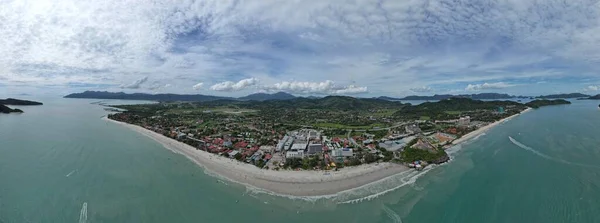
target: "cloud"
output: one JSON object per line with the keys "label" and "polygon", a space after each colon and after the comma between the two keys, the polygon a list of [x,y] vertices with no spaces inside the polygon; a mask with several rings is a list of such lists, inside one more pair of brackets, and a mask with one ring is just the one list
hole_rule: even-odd
{"label": "cloud", "polygon": [[496,82],[494,83],[473,84],[469,84],[465,89],[467,91],[476,91],[494,89],[501,89],[511,87],[515,85],[513,85],[507,84],[503,82]]}
{"label": "cloud", "polygon": [[254,86],[258,83],[258,79],[254,78],[247,78],[249,79],[244,79],[237,82],[227,81],[215,84],[209,88],[212,90],[217,91],[224,91],[228,92],[237,91],[243,90],[249,87]]}
{"label": "cloud", "polygon": [[600,85],[592,85],[588,86],[586,88],[585,87],[583,91],[599,91],[600,89]]}
{"label": "cloud", "polygon": [[[248,77],[255,77],[266,83],[274,83],[301,78],[315,82],[323,80],[344,80],[364,87],[347,87],[346,92],[368,92],[376,95],[417,92],[415,86],[435,86],[436,90],[455,88],[462,83],[508,82],[518,84],[540,77],[573,80],[568,83],[558,83],[578,90],[583,79],[597,77],[600,54],[600,8],[592,1],[576,0],[567,2],[526,0],[510,1],[431,0],[427,1],[382,1],[372,0],[303,2],[299,1],[282,1],[275,4],[271,1],[197,0],[169,2],[150,0],[141,5],[138,1],[102,0],[68,0],[39,2],[25,0],[5,2],[0,9],[0,73],[7,76],[2,84],[25,84],[33,86],[64,84],[71,82],[118,85],[143,75],[150,79],[179,86],[189,86],[192,80],[223,84],[219,89],[236,94],[235,81]],[[169,89],[175,91],[192,92],[193,88],[184,87]],[[550,86],[540,86],[532,90],[552,91]]]}
{"label": "cloud", "polygon": [[147,76],[133,82],[133,83],[125,85],[122,85],[121,88],[135,89],[139,89],[142,84],[148,81],[148,77]]}
{"label": "cloud", "polygon": [[432,90],[433,89],[427,86],[423,86],[421,87],[411,88],[410,90],[414,92],[424,93],[425,92],[431,92]]}
{"label": "cloud", "polygon": [[285,81],[277,83],[272,86],[267,86],[263,88],[266,90],[272,92],[278,91],[282,91],[290,93],[305,94],[356,94],[369,92],[368,91],[367,87],[362,87],[353,85],[343,86],[336,85],[332,80],[327,80],[323,82],[305,82],[293,81],[291,82]]}
{"label": "cloud", "polygon": [[203,82],[198,82],[200,83],[195,84],[193,87],[194,90],[200,90],[204,84]]}

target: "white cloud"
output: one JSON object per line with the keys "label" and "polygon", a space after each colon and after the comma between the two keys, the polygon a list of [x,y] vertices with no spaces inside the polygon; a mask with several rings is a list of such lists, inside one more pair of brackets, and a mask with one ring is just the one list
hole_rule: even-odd
{"label": "white cloud", "polygon": [[258,79],[254,78],[247,78],[249,79],[244,79],[237,82],[227,81],[219,83],[218,83],[210,87],[211,90],[218,91],[228,91],[226,92],[238,91],[243,90],[249,87],[255,86],[258,82]]}
{"label": "white cloud", "polygon": [[599,91],[600,89],[600,85],[592,85],[588,86],[585,89],[584,87],[584,91]]}
{"label": "white cloud", "polygon": [[[364,87],[347,86],[346,92],[366,92],[366,86],[375,94],[405,92],[424,90],[410,86],[432,86],[509,80],[514,83],[534,77],[565,77],[576,80],[597,75],[597,64],[600,60],[600,8],[591,2],[577,0],[567,2],[526,0],[518,1],[483,1],[457,0],[451,3],[447,0],[413,1],[346,0],[310,2],[300,1],[228,0],[166,1],[150,0],[144,2],[112,0],[100,1],[84,0],[38,1],[23,0],[3,2],[0,13],[0,73],[8,77],[1,81],[6,85],[17,83],[37,86],[47,84],[65,84],[71,81],[112,85],[129,82],[134,75],[143,75],[162,82],[147,89],[158,87],[166,82],[179,86],[189,86],[191,80],[201,80],[206,83],[227,82],[218,84],[221,91],[237,92],[234,81],[250,75],[262,80],[273,79],[272,83],[298,79],[309,80],[344,80]],[[194,91],[190,87],[172,88],[176,91]],[[484,88],[475,84],[472,89]],[[551,88],[545,85],[535,89]],[[411,83],[400,86],[396,83]]]}
{"label": "white cloud", "polygon": [[432,88],[427,86],[423,86],[421,87],[417,87],[409,89],[414,92],[424,93],[425,92],[431,92],[432,90]]}
{"label": "white cloud", "polygon": [[305,94],[356,94],[369,92],[368,91],[367,87],[362,87],[353,85],[343,86],[336,85],[332,80],[327,80],[323,82],[305,82],[293,81],[291,82],[285,81],[277,83],[272,86],[263,87],[267,90],[272,92],[277,91],[282,91],[290,93]]}
{"label": "white cloud", "polygon": [[510,87],[515,86],[502,82],[496,82],[494,83],[473,84],[469,84],[465,89],[467,91],[476,91],[492,89],[501,89]]}
{"label": "white cloud", "polygon": [[203,87],[204,83],[202,82],[195,84],[193,87],[194,90],[199,90]]}
{"label": "white cloud", "polygon": [[130,84],[122,85],[121,88],[135,89],[139,89],[142,84],[148,81],[148,77],[147,76],[137,80]]}

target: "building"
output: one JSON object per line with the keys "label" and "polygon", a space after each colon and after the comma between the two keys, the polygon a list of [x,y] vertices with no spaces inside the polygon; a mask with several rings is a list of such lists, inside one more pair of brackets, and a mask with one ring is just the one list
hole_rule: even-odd
{"label": "building", "polygon": [[319,136],[319,132],[313,130],[308,133],[308,138],[306,139],[311,140],[317,139],[321,136]]}
{"label": "building", "polygon": [[466,116],[464,117],[460,117],[458,120],[457,124],[460,126],[468,126],[470,123],[470,116]]}
{"label": "building", "polygon": [[290,138],[290,137],[286,135],[287,136],[283,136],[285,137],[279,141],[276,147],[276,151],[280,151],[285,150],[285,146],[288,141]]}
{"label": "building", "polygon": [[304,150],[295,151],[289,150],[291,151],[286,152],[286,156],[284,157],[289,158],[303,158],[304,156]]}
{"label": "building", "polygon": [[405,129],[406,133],[410,134],[414,134],[422,132],[421,131],[421,130],[418,125],[414,124],[410,125],[405,126]]}
{"label": "building", "polygon": [[323,151],[323,145],[321,144],[312,144],[308,145],[307,155],[308,154],[310,155],[318,153]]}
{"label": "building", "polygon": [[305,151],[307,147],[307,143],[295,143],[290,147],[289,151],[303,151],[303,152]]}
{"label": "building", "polygon": [[341,149],[338,149],[332,150],[332,156],[337,157],[350,157],[354,155],[353,152],[353,150],[349,148],[345,148]]}
{"label": "building", "polygon": [[403,148],[404,147],[414,139],[417,137],[411,136],[398,140],[390,141],[392,140],[385,141],[379,144],[380,147],[384,148],[389,151],[397,151]]}
{"label": "building", "polygon": [[259,150],[263,152],[271,152],[273,151],[275,147],[271,146],[263,145],[264,146],[260,146]]}
{"label": "building", "polygon": [[240,152],[236,151],[238,150],[234,150],[228,153],[229,155],[229,157],[233,157]]}

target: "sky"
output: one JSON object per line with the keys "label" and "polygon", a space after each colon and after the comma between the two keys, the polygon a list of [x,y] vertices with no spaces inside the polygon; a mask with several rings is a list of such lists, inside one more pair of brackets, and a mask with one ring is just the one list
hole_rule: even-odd
{"label": "sky", "polygon": [[90,90],[155,93],[176,93],[239,96],[260,92],[286,92],[298,95],[396,96],[493,92],[526,95],[578,92],[600,94],[600,5],[597,1],[563,0],[348,0],[230,0],[178,1],[128,0],[20,1],[0,0],[0,94],[65,94]]}

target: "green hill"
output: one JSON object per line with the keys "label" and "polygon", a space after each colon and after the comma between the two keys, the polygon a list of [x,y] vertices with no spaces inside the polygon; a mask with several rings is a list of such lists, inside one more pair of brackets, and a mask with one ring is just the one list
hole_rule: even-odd
{"label": "green hill", "polygon": [[555,100],[535,100],[524,104],[532,108],[537,108],[545,106],[556,105],[567,104],[571,104],[571,102],[563,99],[559,99]]}

